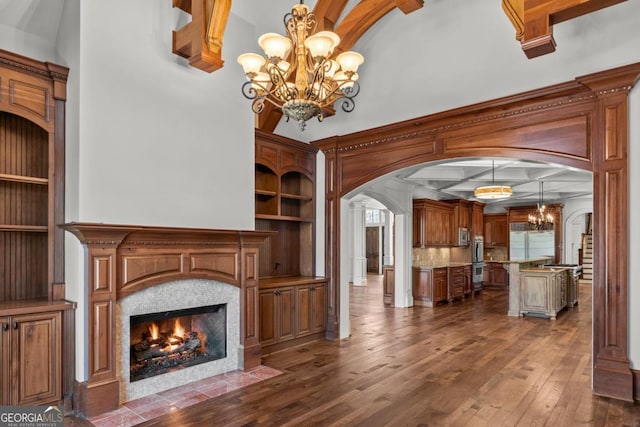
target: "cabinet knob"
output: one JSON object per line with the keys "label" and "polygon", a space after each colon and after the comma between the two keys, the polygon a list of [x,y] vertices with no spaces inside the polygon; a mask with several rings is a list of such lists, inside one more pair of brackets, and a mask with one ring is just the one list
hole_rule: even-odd
{"label": "cabinet knob", "polygon": [[3,323],[2,325],[2,329],[3,331],[7,331],[9,328],[9,324],[7,323]]}
{"label": "cabinet knob", "polygon": [[13,324],[12,325],[14,330],[17,330],[18,328],[18,324],[17,322],[13,322]]}

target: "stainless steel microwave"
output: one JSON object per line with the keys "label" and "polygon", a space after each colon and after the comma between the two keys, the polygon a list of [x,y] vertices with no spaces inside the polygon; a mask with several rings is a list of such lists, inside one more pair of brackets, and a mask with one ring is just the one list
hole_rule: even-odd
{"label": "stainless steel microwave", "polygon": [[466,228],[460,227],[458,233],[458,237],[457,246],[468,246],[469,244],[469,230]]}

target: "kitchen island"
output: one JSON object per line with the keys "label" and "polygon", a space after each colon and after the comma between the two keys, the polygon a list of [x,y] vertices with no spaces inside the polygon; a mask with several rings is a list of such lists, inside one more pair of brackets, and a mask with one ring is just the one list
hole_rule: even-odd
{"label": "kitchen island", "polygon": [[567,307],[568,301],[568,293],[571,275],[570,273],[571,267],[531,267],[520,270],[520,314],[546,317],[555,320],[558,312]]}
{"label": "kitchen island", "polygon": [[553,257],[545,257],[541,258],[537,258],[524,260],[509,260],[503,261],[503,267],[508,271],[509,277],[509,301],[508,316],[518,317],[521,316],[520,308],[521,306],[521,297],[520,293],[521,283],[521,271],[532,267],[536,267],[551,261]]}

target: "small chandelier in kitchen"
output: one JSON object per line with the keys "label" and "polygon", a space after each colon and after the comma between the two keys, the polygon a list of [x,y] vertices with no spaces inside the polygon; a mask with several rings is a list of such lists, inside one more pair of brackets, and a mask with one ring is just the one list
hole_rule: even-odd
{"label": "small chandelier in kitchen", "polygon": [[494,160],[492,160],[492,185],[477,187],[474,191],[474,196],[479,199],[486,200],[495,200],[504,199],[508,198],[512,196],[513,191],[511,187],[507,185],[495,185],[494,175],[495,173],[495,169]]}
{"label": "small chandelier in kitchen", "polygon": [[539,186],[539,201],[536,210],[532,213],[528,215],[528,221],[530,230],[539,231],[548,231],[553,229],[554,221],[553,214],[546,212],[546,208],[543,202],[543,183],[544,182],[540,181]]}
{"label": "small chandelier in kitchen", "polygon": [[342,99],[342,110],[349,113],[356,107],[353,99],[359,92],[357,68],[364,62],[363,56],[355,52],[343,52],[332,58],[333,52],[340,42],[340,37],[332,31],[321,31],[314,34],[317,24],[316,17],[302,1],[283,17],[288,38],[272,32],[264,34],[258,39],[258,43],[264,51],[267,58],[254,53],[246,53],[239,56],[238,61],[242,66],[248,80],[242,87],[242,93],[247,98],[253,100],[252,109],[256,114],[262,113],[266,101],[281,109],[287,120],[292,118],[298,122],[300,129],[304,130],[307,120],[316,116],[320,122],[324,117],[324,110],[332,107],[335,101]]}

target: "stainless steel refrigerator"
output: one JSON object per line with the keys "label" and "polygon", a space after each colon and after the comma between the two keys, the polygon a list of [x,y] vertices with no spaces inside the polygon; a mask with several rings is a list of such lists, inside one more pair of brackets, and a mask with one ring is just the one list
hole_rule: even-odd
{"label": "stainless steel refrigerator", "polygon": [[553,230],[545,231],[529,231],[527,223],[514,223],[510,225],[509,256],[509,260],[521,260],[545,257],[553,257],[555,253],[555,234]]}

